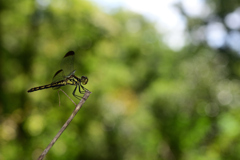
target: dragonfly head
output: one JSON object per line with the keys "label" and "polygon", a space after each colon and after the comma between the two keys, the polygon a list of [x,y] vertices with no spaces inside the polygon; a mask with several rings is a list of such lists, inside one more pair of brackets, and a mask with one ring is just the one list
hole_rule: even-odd
{"label": "dragonfly head", "polygon": [[85,85],[88,83],[88,78],[86,76],[82,76],[81,79],[82,84]]}

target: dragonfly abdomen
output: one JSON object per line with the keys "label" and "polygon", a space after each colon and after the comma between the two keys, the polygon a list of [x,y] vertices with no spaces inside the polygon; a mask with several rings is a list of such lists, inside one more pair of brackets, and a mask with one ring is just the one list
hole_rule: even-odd
{"label": "dragonfly abdomen", "polygon": [[28,92],[32,92],[44,89],[51,88],[58,88],[67,84],[66,83],[63,79],[63,81],[56,82],[51,84],[41,86],[32,88],[28,90]]}
{"label": "dragonfly abdomen", "polygon": [[28,92],[32,92],[44,89],[51,88],[52,86],[52,84],[47,84],[49,85],[45,85],[37,87],[32,88],[28,90]]}

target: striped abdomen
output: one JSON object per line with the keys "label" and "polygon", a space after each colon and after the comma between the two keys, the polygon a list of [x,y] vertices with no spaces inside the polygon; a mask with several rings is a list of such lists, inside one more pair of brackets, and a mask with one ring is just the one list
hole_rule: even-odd
{"label": "striped abdomen", "polygon": [[37,87],[32,88],[27,91],[28,92],[32,92],[44,89],[51,88],[58,88],[67,84],[66,81],[62,80],[64,81],[60,81],[55,83],[50,84]]}

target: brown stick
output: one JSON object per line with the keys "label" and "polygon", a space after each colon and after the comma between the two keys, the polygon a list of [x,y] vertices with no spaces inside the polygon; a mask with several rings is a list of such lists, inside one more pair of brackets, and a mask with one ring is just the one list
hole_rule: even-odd
{"label": "brown stick", "polygon": [[39,157],[38,160],[42,160],[48,152],[50,149],[54,144],[60,136],[70,123],[77,113],[81,108],[82,106],[85,102],[91,93],[90,91],[86,90],[86,91],[83,97],[76,107],[75,108],[71,115],[65,123],[57,134],[46,148]]}
{"label": "brown stick", "polygon": [[72,101],[75,106],[76,106],[76,104],[65,92],[61,89],[60,88],[58,92],[59,102],[59,107],[60,105],[60,97],[59,92],[61,91]]}

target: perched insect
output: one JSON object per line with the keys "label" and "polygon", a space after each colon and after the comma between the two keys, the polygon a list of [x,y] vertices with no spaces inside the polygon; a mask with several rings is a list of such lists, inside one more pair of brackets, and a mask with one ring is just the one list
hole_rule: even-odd
{"label": "perched insect", "polygon": [[[73,94],[73,96],[80,100],[81,96],[76,95],[75,93],[78,87],[79,91],[80,95],[81,94],[86,90],[82,85],[82,84],[85,85],[88,83],[88,79],[86,76],[82,76],[81,79],[74,75],[76,70],[74,70],[74,65],[73,60],[74,62],[74,57],[75,53],[73,51],[69,51],[64,57],[61,63],[61,68],[63,69],[58,70],[53,77],[52,83],[50,84],[32,88],[27,91],[28,92],[32,92],[40,90],[49,88],[58,89],[62,86],[69,85],[74,85],[76,86],[72,94]],[[82,92],[81,90],[82,88]]]}

